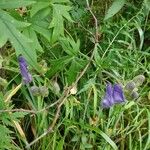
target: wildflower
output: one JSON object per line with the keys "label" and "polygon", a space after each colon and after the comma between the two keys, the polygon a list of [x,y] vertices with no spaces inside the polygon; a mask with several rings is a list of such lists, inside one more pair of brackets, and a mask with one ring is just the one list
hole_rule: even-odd
{"label": "wildflower", "polygon": [[27,63],[24,57],[20,55],[18,58],[20,68],[20,72],[22,76],[24,83],[27,84],[31,82],[32,81],[32,77],[30,73],[28,72]]}
{"label": "wildflower", "polygon": [[113,88],[111,84],[108,84],[106,88],[106,93],[102,102],[102,107],[106,108],[110,107],[114,104],[113,93]]}
{"label": "wildflower", "polygon": [[106,92],[104,97],[102,101],[102,107],[104,108],[108,108],[112,106],[117,103],[121,103],[125,101],[124,94],[122,89],[120,85],[119,84],[115,84],[113,87],[111,84],[108,84],[106,88]]}

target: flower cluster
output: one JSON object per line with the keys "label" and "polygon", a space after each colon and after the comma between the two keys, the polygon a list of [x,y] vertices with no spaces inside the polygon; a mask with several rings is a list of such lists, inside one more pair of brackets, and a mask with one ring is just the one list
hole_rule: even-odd
{"label": "flower cluster", "polygon": [[110,84],[107,84],[106,88],[106,92],[104,97],[102,101],[102,104],[101,104],[103,108],[109,108],[115,104],[125,102],[125,99],[124,94],[122,88],[119,84],[115,84],[113,87],[112,84],[108,83]]}
{"label": "flower cluster", "polygon": [[135,101],[139,96],[138,90],[141,85],[142,85],[145,80],[145,76],[141,75],[139,75],[135,77],[131,80],[126,83],[125,88],[126,95],[130,98],[134,99]]}
{"label": "flower cluster", "polygon": [[41,87],[36,86],[32,86],[31,88],[31,92],[33,95],[34,96],[40,96],[47,97],[49,93],[48,88],[44,86],[39,86]]}

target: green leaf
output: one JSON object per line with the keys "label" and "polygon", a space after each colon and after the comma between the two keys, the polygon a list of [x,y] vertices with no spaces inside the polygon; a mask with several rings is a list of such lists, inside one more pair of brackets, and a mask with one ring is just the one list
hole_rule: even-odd
{"label": "green leaf", "polygon": [[67,38],[65,37],[61,38],[60,37],[60,42],[63,49],[68,55],[74,56],[78,54],[80,47],[80,42],[78,39],[76,43],[73,39],[72,39],[68,37]]}
{"label": "green leaf", "polygon": [[21,29],[27,27],[31,25],[30,23],[19,21],[14,18],[9,14],[7,14],[9,13],[0,9],[0,14],[1,18],[5,18],[5,21],[9,22],[17,28]]}
{"label": "green leaf", "polygon": [[44,37],[50,42],[51,32],[49,28],[48,29],[49,23],[47,20],[47,17],[50,12],[50,8],[46,8],[36,13],[31,20],[32,25],[31,25],[34,31],[38,32],[40,34]]}
{"label": "green leaf", "polygon": [[56,146],[56,150],[63,150],[64,141],[63,137],[58,143],[57,148]]}
{"label": "green leaf", "polygon": [[[32,41],[22,34],[17,28],[18,27],[22,27],[23,23],[20,23],[20,25],[14,18],[12,21],[11,18],[12,18],[9,14],[4,11],[0,10],[0,32],[4,32],[2,31],[3,29],[5,31],[5,35],[9,41],[10,41],[12,45],[15,49],[16,50],[16,54],[18,55],[22,54],[27,60],[31,66],[36,68],[39,72],[39,68],[36,62],[37,62],[37,58],[35,49],[32,49],[30,46],[30,42],[32,42]],[[16,21],[13,22],[13,21],[14,19]],[[15,22],[17,22],[17,24],[15,23],[13,23]],[[8,16],[10,17],[7,17]]]}
{"label": "green leaf", "polygon": [[12,143],[12,139],[13,139],[11,136],[12,131],[11,131],[5,126],[0,124],[0,148],[1,150],[8,149],[13,149],[14,148],[13,144],[10,143]]}
{"label": "green leaf", "polygon": [[35,42],[31,42],[30,45],[32,48],[32,49],[36,49],[38,51],[43,52],[43,48],[41,46],[39,42],[36,34],[32,27],[29,27],[27,28],[23,31],[24,35],[30,39],[31,39]]}
{"label": "green leaf", "polygon": [[37,1],[31,0],[0,0],[0,8],[4,9],[13,8],[17,8],[30,5],[35,3]]}
{"label": "green leaf", "polygon": [[81,70],[85,65],[86,62],[78,58],[74,58],[76,59],[73,59],[70,66],[68,71],[66,72],[67,76],[67,81],[69,85],[73,83],[75,80],[77,76]]}
{"label": "green leaf", "polygon": [[73,21],[70,16],[69,12],[71,9],[71,7],[69,6],[57,4],[54,4],[52,5],[53,9],[53,13],[52,20],[49,26],[49,28],[52,28],[53,30],[52,38],[52,42],[54,42],[58,40],[58,38],[62,35],[63,37],[64,33],[64,19],[65,17],[68,21],[73,22]]}
{"label": "green leaf", "polygon": [[146,6],[147,9],[150,10],[150,0],[144,0],[144,2]]}
{"label": "green leaf", "polygon": [[0,25],[0,36],[1,34],[0,39],[0,49],[3,45],[4,47],[4,45],[7,41],[7,36],[5,32],[5,27]]}
{"label": "green leaf", "polygon": [[120,11],[120,10],[124,5],[126,1],[127,0],[114,0],[113,4],[111,6],[108,10],[105,16],[104,20],[106,20],[112,17],[117,13]]}
{"label": "green leaf", "polygon": [[11,119],[11,120],[20,121],[17,119],[20,119],[24,117],[24,116],[28,114],[27,112],[15,112],[10,115]]}
{"label": "green leaf", "polygon": [[72,57],[68,56],[66,56],[59,59],[53,60],[51,62],[51,69],[47,72],[47,76],[50,78],[51,77],[56,73],[58,73],[58,72],[63,70],[66,64],[68,64],[72,59]]}
{"label": "green leaf", "polygon": [[50,4],[50,2],[46,2],[40,1],[41,2],[36,2],[38,3],[34,4],[30,12],[32,18],[38,11],[40,11],[42,9],[43,9],[49,6]]}

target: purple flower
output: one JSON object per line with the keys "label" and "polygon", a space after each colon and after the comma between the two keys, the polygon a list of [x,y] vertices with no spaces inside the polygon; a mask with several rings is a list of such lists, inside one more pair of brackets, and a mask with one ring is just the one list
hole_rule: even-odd
{"label": "purple flower", "polygon": [[104,97],[102,101],[102,107],[105,108],[109,108],[114,105],[114,104],[119,103],[125,102],[125,99],[123,91],[120,85],[119,84],[115,84],[113,87],[112,84],[108,83],[110,84],[107,84],[106,88],[106,92]]}
{"label": "purple flower", "polygon": [[18,58],[20,68],[20,72],[22,76],[24,83],[27,84],[31,82],[32,81],[32,77],[30,73],[28,72],[27,63],[24,57],[20,55]]}

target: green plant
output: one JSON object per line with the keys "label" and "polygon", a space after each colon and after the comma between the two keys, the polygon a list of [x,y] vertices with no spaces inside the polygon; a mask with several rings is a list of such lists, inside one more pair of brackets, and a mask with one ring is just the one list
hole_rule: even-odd
{"label": "green plant", "polygon": [[[0,51],[2,52],[0,58],[0,87],[1,91],[0,96],[0,138],[0,149],[16,149],[61,150],[65,149],[78,150],[94,149],[99,150],[103,149],[108,150],[117,150],[132,149],[145,150],[150,148],[150,142],[149,95],[150,71],[149,58],[149,22],[149,0],[132,1],[134,0],[113,0],[99,1],[87,0],[83,1],[75,0],[0,0],[0,36]],[[121,85],[124,89],[125,99],[123,104],[114,105],[110,108],[106,109],[101,106],[105,93],[105,88],[108,83]],[[21,68],[27,74],[33,76],[29,83],[25,82],[23,73],[20,72]],[[17,60],[20,55],[28,61],[19,67],[20,61]],[[137,83],[137,75],[143,79],[140,83]],[[138,94],[135,99],[133,96],[133,91]],[[132,87],[126,85],[133,83]]]}

